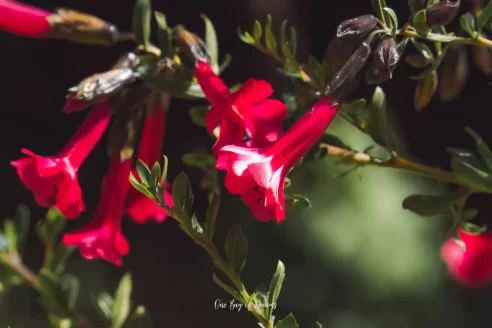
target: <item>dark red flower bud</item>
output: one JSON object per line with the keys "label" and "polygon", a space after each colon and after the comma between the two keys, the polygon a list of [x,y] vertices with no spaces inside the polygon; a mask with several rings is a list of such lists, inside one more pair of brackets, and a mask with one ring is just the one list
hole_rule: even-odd
{"label": "dark red flower bud", "polygon": [[366,71],[365,78],[365,82],[369,85],[373,85],[380,84],[384,82],[392,77],[392,72],[395,66],[398,62],[400,58],[395,40],[390,36],[384,36],[380,41],[377,46],[374,53],[373,58],[371,63]]}
{"label": "dark red flower bud", "polygon": [[455,1],[451,1],[445,0],[431,6],[426,9],[426,20],[427,24],[431,27],[438,26],[444,26],[450,23],[457,15],[459,10],[460,0]]}
{"label": "dark red flower bud", "polygon": [[458,46],[449,49],[442,62],[439,72],[439,95],[442,101],[450,101],[455,99],[461,92],[466,84],[468,72],[467,50],[462,46]]}
{"label": "dark red flower bud", "polygon": [[343,21],[337,28],[337,37],[343,37],[341,36],[351,35],[360,37],[361,39],[364,38],[377,26],[378,20],[376,17],[370,14],[365,15]]}
{"label": "dark red flower bud", "polygon": [[369,44],[365,42],[363,42],[341,68],[328,78],[328,82],[323,95],[331,97],[339,102],[356,89],[360,81],[360,74],[371,52],[371,48]]}

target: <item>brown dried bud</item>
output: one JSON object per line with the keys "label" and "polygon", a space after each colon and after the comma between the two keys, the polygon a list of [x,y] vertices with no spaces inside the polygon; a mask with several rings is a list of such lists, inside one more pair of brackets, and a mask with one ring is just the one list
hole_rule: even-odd
{"label": "brown dried bud", "polygon": [[97,17],[73,10],[64,8],[60,8],[56,10],[55,14],[48,17],[47,19],[51,26],[50,30],[46,32],[46,36],[56,38],[66,39],[73,42],[87,44],[92,44],[111,45],[115,43],[119,40],[119,32],[116,26],[105,21]]}
{"label": "brown dried bud", "polygon": [[173,39],[174,41],[184,53],[185,57],[194,64],[197,61],[210,62],[210,56],[205,42],[193,33],[185,29],[182,25],[177,25],[173,30]]}
{"label": "brown dried bud", "polygon": [[416,87],[414,101],[415,110],[421,111],[428,106],[434,95],[437,89],[438,83],[438,78],[437,74],[434,70],[432,73],[422,80],[418,80]]}
{"label": "brown dried bud", "polygon": [[366,71],[365,78],[366,84],[371,85],[375,85],[383,83],[387,80],[392,78],[392,72],[395,66],[398,62],[400,58],[395,40],[390,36],[383,36],[378,44],[372,57],[373,59]]}
{"label": "brown dried bud", "polygon": [[365,42],[363,42],[341,68],[328,78],[328,83],[325,88],[324,96],[330,96],[337,102],[343,101],[348,95],[356,89],[360,81],[360,74],[371,52],[371,48],[369,44]]}
{"label": "brown dried bud", "polygon": [[86,108],[87,106],[107,100],[110,96],[135,82],[136,78],[134,71],[130,68],[118,68],[102,73],[93,75],[85,79],[76,86],[69,89],[69,92],[67,96],[67,101],[63,109],[64,113],[68,113]]}
{"label": "brown dried bud", "polygon": [[460,0],[454,1],[445,0],[435,4],[431,6],[426,9],[426,22],[430,27],[439,26],[444,26],[450,23],[457,15],[459,10]]}
{"label": "brown dried bud", "polygon": [[484,73],[488,75],[492,72],[492,52],[486,47],[476,46],[471,47],[471,48],[473,60],[474,62],[480,70]]}
{"label": "brown dried bud", "polygon": [[450,101],[455,99],[462,91],[466,83],[468,73],[467,50],[462,46],[458,46],[449,49],[441,64],[439,72],[439,96],[442,101]]}
{"label": "brown dried bud", "polygon": [[360,37],[360,40],[364,38],[377,26],[378,20],[376,17],[370,14],[365,15],[343,21],[337,28],[337,37],[341,37],[349,35]]}
{"label": "brown dried bud", "polygon": [[139,60],[136,54],[130,52],[121,56],[118,60],[113,66],[112,69],[128,68],[132,68],[133,69],[137,67],[140,61]]}

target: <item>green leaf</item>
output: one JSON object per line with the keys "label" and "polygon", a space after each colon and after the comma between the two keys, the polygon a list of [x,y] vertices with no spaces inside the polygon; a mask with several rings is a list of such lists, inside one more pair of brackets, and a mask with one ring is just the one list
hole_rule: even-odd
{"label": "green leaf", "polygon": [[146,163],[139,159],[136,164],[136,170],[138,174],[141,181],[141,183],[144,187],[148,187],[149,183],[151,179],[151,172],[149,168]]}
{"label": "green leaf", "polygon": [[64,230],[66,223],[66,219],[57,208],[50,208],[44,220],[37,222],[36,227],[37,233],[41,241],[46,245],[54,243],[57,239],[60,233]]}
{"label": "green leaf", "polygon": [[220,74],[230,65],[232,58],[230,54],[226,54],[223,59],[221,64],[219,66],[219,74]]}
{"label": "green leaf", "polygon": [[277,53],[277,43],[272,31],[272,19],[270,15],[267,15],[267,22],[265,26],[265,44],[268,50],[269,50],[274,53]]}
{"label": "green leaf", "polygon": [[11,269],[10,265],[6,264],[0,256],[0,295],[8,289],[15,286],[22,284],[24,281],[15,271]]}
{"label": "green leaf", "polygon": [[197,106],[189,109],[189,115],[193,123],[198,126],[202,127],[206,127],[206,123],[205,119],[206,115],[209,110],[210,106]]}
{"label": "green leaf", "polygon": [[156,201],[155,197],[147,188],[142,185],[138,181],[133,175],[133,173],[130,173],[129,180],[131,184],[135,189],[143,194],[147,197],[154,201]]}
{"label": "green leaf", "polygon": [[460,17],[460,25],[463,30],[469,34],[472,38],[477,38],[478,34],[475,30],[475,20],[474,16],[470,13],[466,13]]}
{"label": "green leaf", "polygon": [[237,299],[241,299],[241,297],[236,291],[226,284],[220,280],[216,274],[214,272],[212,276],[214,282],[220,287],[230,294],[233,298]]}
{"label": "green leaf", "polygon": [[490,173],[486,172],[486,168],[479,162],[475,158],[461,157],[456,157],[456,156],[452,158],[451,163],[452,170],[457,177],[461,182],[469,185],[480,191],[487,193],[492,193],[492,177]]}
{"label": "green leaf", "polygon": [[209,154],[205,153],[187,153],[182,156],[182,160],[185,165],[202,168],[211,168],[215,167],[215,161],[216,163],[215,157]]}
{"label": "green leaf", "polygon": [[240,225],[238,224],[230,229],[226,237],[225,244],[225,251],[230,267],[239,275],[242,271],[246,263],[248,251],[248,244],[245,236]]}
{"label": "green leaf", "polygon": [[174,203],[174,210],[180,219],[186,226],[188,229],[192,229],[191,222],[191,215],[193,200],[193,195],[189,179],[185,173],[181,172],[174,181],[172,185],[172,195]]}
{"label": "green leaf", "polygon": [[291,26],[290,40],[290,44],[292,48],[292,54],[294,58],[296,57],[297,49],[297,32],[295,28]]}
{"label": "green leaf", "polygon": [[213,193],[213,195],[210,201],[210,203],[207,209],[206,215],[205,228],[205,232],[209,240],[212,241],[213,237],[215,233],[215,227],[219,211],[220,205],[220,194],[216,193]]}
{"label": "green leaf", "polygon": [[253,27],[253,37],[256,42],[261,42],[262,32],[262,28],[261,23],[257,20],[255,20]]}
{"label": "green leaf", "polygon": [[69,299],[68,295],[61,285],[61,281],[59,276],[55,275],[48,271],[43,268],[39,274],[38,273],[35,289],[39,292],[40,296],[39,302],[49,311],[62,318],[71,317],[71,310],[67,306]]}
{"label": "green leaf", "polygon": [[275,324],[275,328],[299,328],[299,326],[295,318],[292,313],[288,315],[283,319],[278,321],[276,325]]}
{"label": "green leaf", "polygon": [[151,8],[151,0],[136,0],[136,2],[133,13],[133,30],[135,34],[138,43],[147,47],[150,39],[151,27],[151,15],[152,11]]}
{"label": "green leaf", "polygon": [[424,36],[427,36],[431,30],[426,21],[426,10],[424,9],[425,10],[421,10],[416,13],[415,14],[413,18],[413,26],[418,33]]}
{"label": "green leaf", "polygon": [[160,179],[160,184],[165,187],[167,179],[168,165],[168,159],[166,155],[163,155],[163,162],[162,173]]}
{"label": "green leaf", "polygon": [[30,212],[28,207],[24,204],[20,204],[17,208],[14,224],[15,224],[15,228],[17,239],[17,248],[19,252],[23,251],[27,242],[28,235],[30,224]]}
{"label": "green leaf", "polygon": [[375,90],[370,104],[369,105],[367,127],[370,135],[374,141],[382,146],[386,147],[391,150],[394,150],[394,144],[392,138],[392,134],[390,129],[387,108],[386,97],[384,91],[378,86]]}
{"label": "green leaf", "polygon": [[69,310],[73,310],[75,307],[78,297],[79,293],[80,283],[77,277],[73,275],[66,275],[61,278],[60,282],[61,286],[61,289],[65,292],[67,300],[67,305]]}
{"label": "green leaf", "polygon": [[201,18],[205,21],[205,41],[210,57],[210,64],[214,71],[214,72],[218,72],[219,68],[218,61],[218,43],[215,29],[210,19],[204,14],[200,14]]}
{"label": "green leaf", "polygon": [[151,170],[151,176],[149,182],[149,191],[153,194],[155,194],[157,190],[157,186],[158,186],[161,174],[161,168],[159,162],[155,161],[154,165]]}
{"label": "green leaf", "polygon": [[157,22],[159,28],[158,31],[158,41],[161,52],[160,56],[161,58],[172,57],[174,54],[174,47],[172,41],[172,30],[168,27],[166,18],[165,14],[158,11],[154,11],[154,15]]}
{"label": "green leaf", "polygon": [[488,227],[484,226],[480,226],[469,222],[465,222],[462,226],[462,229],[466,232],[472,234],[480,234],[486,231]]}
{"label": "green leaf", "polygon": [[492,172],[492,152],[490,149],[477,132],[476,132],[471,128],[467,126],[465,129],[472,137],[475,141],[477,146],[477,150],[488,169]]}
{"label": "green leaf", "polygon": [[148,312],[144,306],[143,305],[139,305],[134,311],[130,317],[127,326],[130,328],[153,328],[153,323],[151,318]]}
{"label": "green leaf", "polygon": [[482,10],[479,17],[478,18],[476,24],[476,32],[480,32],[483,27],[488,23],[489,23],[492,17],[492,3],[488,2],[487,4]]}
{"label": "green leaf", "polygon": [[296,194],[292,194],[294,195],[289,195],[285,197],[285,203],[287,208],[295,210],[300,210],[310,208],[312,207],[311,203],[308,198],[302,195]]}
{"label": "green leaf", "polygon": [[310,76],[312,77],[314,83],[321,88],[325,85],[326,82],[323,68],[321,64],[316,57],[312,56],[310,56],[308,60],[308,67],[311,74]]}
{"label": "green leaf", "polygon": [[51,273],[59,276],[63,274],[66,264],[70,258],[70,257],[76,249],[76,247],[66,246],[60,244],[55,250],[48,258],[44,266],[45,269]]}
{"label": "green leaf", "polygon": [[11,255],[16,256],[18,255],[17,244],[17,238],[14,221],[11,219],[6,219],[4,222],[4,230],[8,240],[8,253]]}
{"label": "green leaf", "polygon": [[405,61],[411,66],[415,68],[419,69],[423,68],[427,66],[431,63],[428,59],[423,56],[419,54],[412,54],[405,57]]}
{"label": "green leaf", "polygon": [[396,14],[394,10],[388,7],[383,8],[383,9],[390,19],[391,25],[390,27],[392,31],[392,35],[395,35],[396,31],[398,27],[398,19]]}
{"label": "green leaf", "polygon": [[374,10],[379,19],[382,20],[386,25],[385,16],[383,10],[386,6],[386,1],[384,0],[371,0],[371,3]]}
{"label": "green leaf", "polygon": [[276,270],[271,281],[268,293],[268,299],[267,304],[270,305],[265,311],[266,313],[266,318],[271,321],[273,310],[273,304],[275,306],[280,293],[285,276],[285,266],[282,261],[279,260],[277,266]]}
{"label": "green leaf", "polygon": [[132,279],[130,273],[125,273],[121,279],[119,285],[115,294],[114,300],[112,308],[112,328],[122,328],[130,312],[131,300],[130,300],[132,288]]}
{"label": "green leaf", "polygon": [[240,39],[241,40],[247,44],[255,44],[256,42],[255,38],[248,33],[249,32],[244,32],[244,34],[241,30],[239,26],[237,29],[237,34]]}
{"label": "green leaf", "polygon": [[193,230],[194,231],[199,234],[203,234],[204,230],[202,226],[200,224],[195,214],[193,214],[191,218],[191,226]]}
{"label": "green leaf", "polygon": [[441,196],[431,195],[413,195],[409,196],[404,200],[402,205],[404,209],[407,209],[419,215],[427,217],[430,216],[434,216],[442,214],[450,214],[450,207],[455,204],[464,196],[464,192]]}
{"label": "green leaf", "polygon": [[288,20],[284,20],[281,25],[280,34],[280,44],[283,45],[287,42],[289,42],[287,35]]}
{"label": "green leaf", "polygon": [[431,50],[425,43],[421,42],[414,38],[411,38],[411,42],[424,58],[428,60],[429,62],[434,60],[434,56]]}
{"label": "green leaf", "polygon": [[421,111],[429,105],[437,90],[438,84],[438,76],[435,70],[431,70],[429,75],[424,78],[417,81],[414,98],[414,106],[416,111]]}
{"label": "green leaf", "polygon": [[113,297],[108,293],[106,292],[102,292],[104,293],[100,293],[96,298],[93,294],[91,298],[91,299],[99,315],[106,321],[111,321],[112,315],[113,317],[112,312],[114,301]]}

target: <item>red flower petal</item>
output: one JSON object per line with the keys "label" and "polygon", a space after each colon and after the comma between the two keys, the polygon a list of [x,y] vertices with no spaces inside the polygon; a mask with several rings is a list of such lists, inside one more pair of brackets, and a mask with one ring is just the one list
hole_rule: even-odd
{"label": "red flower petal", "polygon": [[23,4],[10,0],[0,0],[0,29],[15,34],[28,37],[44,37],[44,35],[51,27],[47,19],[52,13],[44,10]]}
{"label": "red flower petal", "polygon": [[240,101],[250,103],[254,103],[259,102],[264,100],[273,94],[273,89],[269,83],[263,80],[248,79],[241,87],[241,88],[233,94],[237,97],[235,101]]}

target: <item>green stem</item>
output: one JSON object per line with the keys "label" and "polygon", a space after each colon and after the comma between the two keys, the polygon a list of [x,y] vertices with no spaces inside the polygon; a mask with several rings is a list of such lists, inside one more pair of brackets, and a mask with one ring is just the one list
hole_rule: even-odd
{"label": "green stem", "polygon": [[386,23],[384,14],[383,7],[385,7],[384,1],[382,0],[378,0],[378,6],[380,18],[384,25],[386,25]]}

